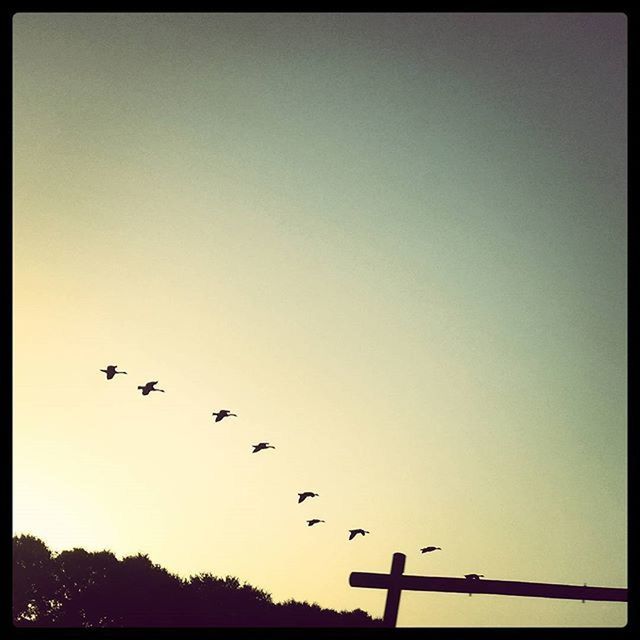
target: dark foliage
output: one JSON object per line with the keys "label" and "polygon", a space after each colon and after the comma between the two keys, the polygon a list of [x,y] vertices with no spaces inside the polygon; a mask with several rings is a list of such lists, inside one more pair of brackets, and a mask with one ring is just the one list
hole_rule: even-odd
{"label": "dark foliage", "polygon": [[361,610],[339,612],[313,604],[291,600],[275,604],[269,594],[231,576],[221,578],[205,573],[184,580],[155,564],[145,555],[128,556],[119,561],[110,551],[88,552],[80,548],[53,554],[40,539],[30,535],[13,537],[13,621],[17,626],[32,627],[352,627],[379,626],[380,622]]}

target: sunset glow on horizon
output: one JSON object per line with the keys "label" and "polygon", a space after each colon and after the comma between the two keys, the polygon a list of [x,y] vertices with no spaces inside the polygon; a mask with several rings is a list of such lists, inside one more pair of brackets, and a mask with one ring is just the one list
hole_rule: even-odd
{"label": "sunset glow on horizon", "polygon": [[[270,13],[17,13],[13,25],[13,288],[13,530],[38,536],[55,552],[76,547],[128,555],[140,552],[182,578],[202,572],[236,576],[282,600],[296,598],[339,610],[361,608],[381,618],[385,593],[348,586],[351,571],[388,572],[393,552],[406,553],[408,574],[460,577],[474,571],[491,579],[627,587],[627,27],[625,14]],[[398,627],[624,626],[627,604],[407,591],[402,595]],[[142,396],[137,387],[155,379],[165,392]],[[100,370],[111,363],[127,373],[108,380]],[[238,415],[215,423],[212,412],[225,408]],[[371,532],[348,541],[348,531],[357,527]],[[259,441],[276,447],[252,454]],[[304,490],[320,494],[298,504]],[[427,544],[443,549],[421,555]]]}

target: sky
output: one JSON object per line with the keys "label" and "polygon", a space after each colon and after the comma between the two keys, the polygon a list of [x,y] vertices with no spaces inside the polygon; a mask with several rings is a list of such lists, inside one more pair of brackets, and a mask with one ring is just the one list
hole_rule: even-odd
{"label": "sky", "polygon": [[[407,554],[405,574],[460,577],[472,571],[493,579],[627,587],[627,20],[620,13],[290,13],[17,13],[13,23],[13,531],[39,536],[53,549],[111,550],[119,557],[141,552],[182,578],[202,572],[236,576],[282,600],[290,598],[382,616],[385,592],[348,586],[351,571],[388,572],[394,551]],[[406,591],[401,598],[398,627],[620,626],[627,623],[627,604]],[[153,379],[164,392],[142,396],[136,387]],[[128,373],[108,381],[100,370],[109,363]],[[211,413],[223,407],[238,414],[215,424]],[[250,446],[262,440],[277,447],[254,454]],[[298,505],[302,490],[320,494]],[[353,527],[371,534],[346,540]],[[309,528],[304,521],[316,517],[327,521]],[[420,553],[429,544],[443,550]]]}

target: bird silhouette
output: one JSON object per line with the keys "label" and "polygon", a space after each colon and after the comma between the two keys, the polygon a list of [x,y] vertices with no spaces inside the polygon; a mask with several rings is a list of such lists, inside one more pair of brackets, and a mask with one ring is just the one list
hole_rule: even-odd
{"label": "bird silhouette", "polygon": [[367,531],[366,531],[362,529],[355,529],[353,530],[348,530],[350,531],[349,540],[351,540],[358,534],[362,534],[363,536],[371,532]]}
{"label": "bird silhouette", "polygon": [[440,550],[442,549],[440,547],[430,546],[427,547],[421,548],[421,551],[424,555],[424,553],[431,552],[436,550]]}
{"label": "bird silhouette", "polygon": [[465,576],[464,577],[469,580],[477,580],[482,577],[484,577],[484,575],[482,574],[478,574],[472,573],[470,574],[465,574]]}
{"label": "bird silhouette", "polygon": [[237,414],[231,413],[227,409],[223,409],[218,412],[213,412],[212,415],[216,416],[215,422],[219,422],[220,421],[224,418],[228,416],[233,416],[237,417]]}
{"label": "bird silhouette", "polygon": [[152,382],[148,382],[143,386],[138,386],[137,388],[142,390],[142,395],[147,395],[152,391],[166,392],[163,390],[154,388],[154,386],[159,382],[157,381],[150,381]]}
{"label": "bird silhouette", "polygon": [[304,492],[302,493],[298,493],[299,498],[298,499],[298,503],[299,503],[303,502],[306,498],[319,496],[319,494],[311,492]]}
{"label": "bird silhouette", "polygon": [[253,449],[252,453],[258,452],[264,449],[273,448],[275,449],[275,446],[269,445],[269,443],[267,442],[262,442],[255,445],[250,445],[254,448]]}
{"label": "bird silhouette", "polygon": [[116,369],[118,365],[108,365],[106,369],[100,369],[100,371],[106,373],[106,378],[109,380],[113,378],[116,374],[127,374],[127,372],[120,371],[116,371]]}
{"label": "bird silhouette", "polygon": [[307,520],[308,526],[314,526],[312,525],[322,522],[326,522],[323,520],[314,518],[314,519]]}

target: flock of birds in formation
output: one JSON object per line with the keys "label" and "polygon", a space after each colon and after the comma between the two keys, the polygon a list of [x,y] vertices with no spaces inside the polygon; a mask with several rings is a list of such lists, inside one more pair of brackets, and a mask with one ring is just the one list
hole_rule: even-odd
{"label": "flock of birds in formation", "polygon": [[[154,387],[159,381],[149,381],[145,385],[136,387],[141,390],[143,397],[154,391],[161,392],[166,392],[162,389]],[[108,365],[106,369],[99,369],[106,374],[107,380],[111,380],[117,374],[128,374],[124,371],[117,371],[117,365]],[[215,417],[215,422],[220,422],[226,417],[237,416],[237,414],[233,413],[226,409],[222,409],[211,414]],[[275,449],[275,446],[271,445],[267,442],[261,442],[257,444],[251,445],[253,449],[252,453],[271,448]],[[305,499],[319,496],[319,494],[308,491],[298,493],[298,503],[302,503]],[[358,535],[363,535],[371,533],[361,528],[349,530],[349,535],[348,540],[352,540]],[[433,546],[428,546],[420,549],[421,553],[429,553],[437,550],[441,550],[441,547]],[[471,573],[465,575],[465,579],[476,580],[485,576],[482,574]],[[313,518],[306,521],[308,526],[326,522],[323,519]]]}

